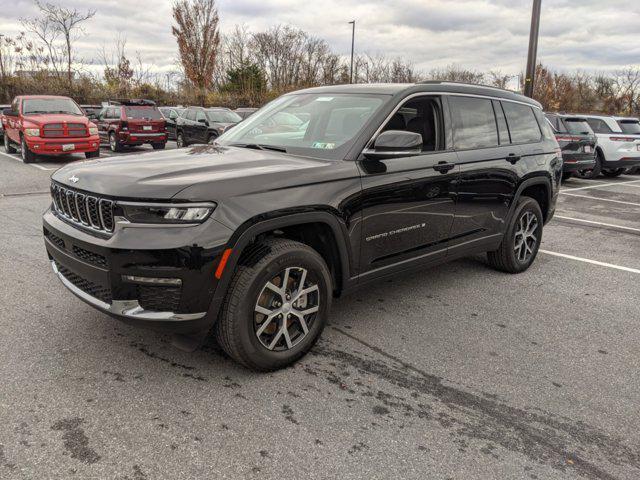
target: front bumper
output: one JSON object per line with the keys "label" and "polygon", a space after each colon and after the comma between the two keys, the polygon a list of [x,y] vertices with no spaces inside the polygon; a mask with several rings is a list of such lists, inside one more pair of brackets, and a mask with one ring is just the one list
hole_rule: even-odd
{"label": "front bumper", "polygon": [[[129,227],[117,222],[114,234],[108,237],[82,230],[68,223],[49,209],[44,215],[43,220],[46,251],[53,269],[60,280],[73,294],[93,307],[128,324],[153,328],[168,332],[188,334],[208,329],[214,321],[208,313],[217,285],[214,273],[225,244],[231,233],[212,219],[196,227]],[[126,280],[124,275],[147,278],[180,279],[180,285],[154,285]]]}
{"label": "front bumper", "polygon": [[139,132],[122,132],[122,130],[119,134],[120,143],[128,145],[139,145],[149,143],[164,143],[168,140],[168,136],[166,132],[155,132],[151,133]]}
{"label": "front bumper", "polygon": [[596,162],[594,153],[567,153],[563,152],[563,172],[568,173],[591,169],[595,167]]}
{"label": "front bumper", "polygon": [[[64,155],[74,153],[78,153],[93,152],[99,150],[100,146],[100,140],[98,135],[83,137],[53,138],[33,137],[25,136],[25,140],[30,151],[37,154],[48,155]],[[65,147],[69,145],[73,145],[73,148]]]}

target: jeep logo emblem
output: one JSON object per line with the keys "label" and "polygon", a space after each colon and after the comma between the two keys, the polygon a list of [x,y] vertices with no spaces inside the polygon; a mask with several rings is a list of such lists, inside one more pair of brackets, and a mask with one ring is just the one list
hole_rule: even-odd
{"label": "jeep logo emblem", "polygon": [[80,179],[76,176],[74,175],[68,178],[70,179],[67,179],[73,183],[77,183],[79,180]]}

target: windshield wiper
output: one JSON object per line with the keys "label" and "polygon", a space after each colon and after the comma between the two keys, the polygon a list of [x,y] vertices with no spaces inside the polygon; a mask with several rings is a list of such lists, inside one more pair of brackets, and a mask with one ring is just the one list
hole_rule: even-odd
{"label": "windshield wiper", "polygon": [[266,144],[248,143],[245,144],[241,143],[235,143],[230,146],[260,150],[269,150],[281,152],[285,153],[287,152],[286,148],[278,146],[270,145]]}

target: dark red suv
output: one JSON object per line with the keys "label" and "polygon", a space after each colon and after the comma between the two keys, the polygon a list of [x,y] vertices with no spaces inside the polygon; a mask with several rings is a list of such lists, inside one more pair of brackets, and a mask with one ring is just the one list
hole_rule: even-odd
{"label": "dark red suv", "polygon": [[154,102],[147,100],[119,100],[109,102],[108,106],[104,107],[98,116],[97,122],[101,142],[108,143],[111,150],[115,152],[123,150],[127,146],[138,146],[144,144],[151,144],[154,149],[164,149],[167,141],[166,122],[164,118]]}

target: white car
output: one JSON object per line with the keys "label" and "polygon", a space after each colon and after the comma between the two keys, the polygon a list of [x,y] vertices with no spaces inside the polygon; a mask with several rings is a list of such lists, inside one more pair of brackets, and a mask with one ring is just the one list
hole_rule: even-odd
{"label": "white car", "polygon": [[585,118],[597,137],[596,158],[596,164],[593,170],[582,172],[582,176],[588,178],[595,178],[601,173],[606,176],[613,177],[620,175],[627,169],[640,166],[640,122],[639,118],[592,115],[580,115]]}

